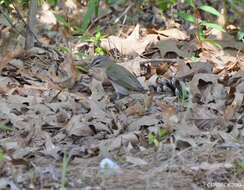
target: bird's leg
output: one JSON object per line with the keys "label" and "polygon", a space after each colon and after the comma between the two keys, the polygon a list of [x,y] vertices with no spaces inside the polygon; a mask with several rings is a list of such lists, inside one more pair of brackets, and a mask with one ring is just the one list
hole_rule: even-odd
{"label": "bird's leg", "polygon": [[113,94],[110,99],[110,102],[114,103],[115,105],[115,103],[118,99],[118,97],[117,93],[113,93]]}
{"label": "bird's leg", "polygon": [[117,100],[121,99],[120,95],[117,91],[116,93],[116,100]]}
{"label": "bird's leg", "polygon": [[114,103],[119,100],[129,95],[125,95],[115,92],[113,95],[112,99],[111,97],[111,102]]}

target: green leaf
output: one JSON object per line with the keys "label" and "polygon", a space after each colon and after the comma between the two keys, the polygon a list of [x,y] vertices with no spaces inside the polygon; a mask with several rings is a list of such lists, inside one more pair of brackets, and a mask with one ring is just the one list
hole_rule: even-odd
{"label": "green leaf", "polygon": [[[141,5],[142,5],[142,4],[144,0],[138,0],[138,4]],[[119,2],[119,1],[118,0],[118,2]],[[125,2],[126,2],[126,1],[125,0]],[[128,1],[127,0],[127,2],[128,2]]]}
{"label": "green leaf", "polygon": [[3,159],[3,151],[0,147],[0,161],[4,160]]}
{"label": "green leaf", "polygon": [[85,41],[91,42],[95,42],[96,41],[91,38],[92,37],[86,36],[77,36],[78,39],[81,39]]}
{"label": "green leaf", "polygon": [[244,31],[238,31],[236,38],[238,41],[242,40],[244,36]]}
{"label": "green leaf", "polygon": [[101,35],[102,36],[100,32],[97,32],[96,35],[96,40],[97,42],[101,39]]}
{"label": "green leaf", "polygon": [[96,42],[99,42],[102,36],[100,30],[100,26],[98,26],[97,29],[96,36],[95,34],[96,40]]}
{"label": "green leaf", "polygon": [[212,28],[213,28],[217,29],[223,32],[225,32],[227,31],[220,26],[220,25],[213,23],[203,21],[200,25],[205,26]]}
{"label": "green leaf", "polygon": [[187,99],[188,90],[187,92],[186,88],[182,87],[181,93],[180,93],[182,100],[183,101]]}
{"label": "green leaf", "polygon": [[2,125],[0,125],[0,129],[5,130],[12,131],[13,129],[9,127]]}
{"label": "green leaf", "polygon": [[153,142],[156,147],[160,146],[159,145],[159,141],[155,138]]}
{"label": "green leaf", "polygon": [[193,4],[192,0],[186,0],[186,1],[190,6],[194,8],[194,4]]}
{"label": "green leaf", "polygon": [[222,47],[219,43],[212,40],[204,39],[206,40],[202,40],[202,41],[207,42],[214,45],[219,48],[222,49]]}
{"label": "green leaf", "polygon": [[164,2],[159,5],[159,9],[163,10],[167,10],[168,8],[169,3],[168,2]]}
{"label": "green leaf", "polygon": [[5,4],[6,7],[9,8],[10,8],[11,1],[9,0],[2,0],[1,2],[0,0],[0,5]]}
{"label": "green leaf", "polygon": [[243,160],[240,165],[243,170],[244,170],[244,160]]}
{"label": "green leaf", "polygon": [[118,0],[108,0],[108,4],[114,4],[120,1]]}
{"label": "green leaf", "polygon": [[161,129],[159,132],[159,136],[161,137],[167,133],[168,129],[169,128],[163,128],[165,129]]}
{"label": "green leaf", "polygon": [[53,6],[55,6],[57,4],[57,0],[47,0],[47,2],[51,4]]}
{"label": "green leaf", "polygon": [[57,46],[56,48],[57,50],[61,50],[67,53],[69,53],[69,50],[66,48],[62,46]]}
{"label": "green leaf", "polygon": [[95,6],[96,2],[95,1],[97,0],[90,0],[88,5],[88,9],[87,11],[81,27],[82,33],[84,33],[88,26],[91,20],[93,14],[95,10]]}
{"label": "green leaf", "polygon": [[197,19],[193,16],[189,14],[181,12],[177,13],[176,14],[186,20],[195,24],[197,24]]}
{"label": "green leaf", "polygon": [[99,31],[98,34],[97,32],[95,36],[96,38],[96,42],[99,42],[101,38],[101,33]]}
{"label": "green leaf", "polygon": [[100,55],[104,55],[104,53],[102,49],[103,48],[98,47],[95,49],[98,54]]}
{"label": "green leaf", "polygon": [[203,29],[201,27],[199,31],[200,40],[203,40],[201,41],[205,40],[205,35],[204,37]]}
{"label": "green leaf", "polygon": [[87,69],[83,68],[85,67],[79,66],[78,65],[74,67],[78,68],[76,69],[86,72],[88,72]]}
{"label": "green leaf", "polygon": [[109,36],[108,34],[104,34],[106,35],[102,35],[100,39],[103,39]]}
{"label": "green leaf", "polygon": [[64,151],[63,164],[61,176],[61,190],[65,190],[66,176],[66,170],[68,162],[67,159],[67,153],[65,152]]}
{"label": "green leaf", "polygon": [[73,29],[82,33],[82,29],[81,28],[77,26],[73,26]]}
{"label": "green leaf", "polygon": [[69,23],[68,23],[63,19],[65,18],[63,18],[59,15],[55,13],[53,13],[57,20],[62,23],[67,27],[70,27]]}
{"label": "green leaf", "polygon": [[13,24],[13,21],[11,19],[9,14],[7,10],[4,12],[4,15],[8,21],[9,23]]}
{"label": "green leaf", "polygon": [[84,53],[78,52],[76,52],[75,55],[77,55],[81,57],[91,58],[92,57]]}
{"label": "green leaf", "polygon": [[200,58],[193,56],[191,57],[193,58],[191,58],[193,62],[199,62],[200,60]]}
{"label": "green leaf", "polygon": [[148,135],[149,144],[152,144],[154,142],[155,136],[151,134]]}
{"label": "green leaf", "polygon": [[38,0],[38,5],[42,6],[44,4],[44,0]]}
{"label": "green leaf", "polygon": [[202,10],[210,13],[217,16],[221,16],[221,13],[220,13],[214,8],[210,6],[209,6],[204,5],[202,6],[197,7]]}
{"label": "green leaf", "polygon": [[28,0],[22,0],[21,2],[21,6],[29,5],[28,4]]}
{"label": "green leaf", "polygon": [[95,16],[97,17],[98,16],[98,12],[100,0],[95,0]]}

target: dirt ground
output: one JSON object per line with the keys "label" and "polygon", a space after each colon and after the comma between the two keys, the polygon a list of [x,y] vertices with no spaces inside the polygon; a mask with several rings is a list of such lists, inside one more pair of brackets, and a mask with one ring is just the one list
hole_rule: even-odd
{"label": "dirt ground", "polygon": [[[21,48],[24,43],[23,37],[13,32],[10,25],[0,15],[0,23],[2,39],[0,39],[1,48],[0,71],[0,189],[16,190],[21,189],[60,189],[65,180],[65,189],[100,190],[134,190],[183,189],[187,190],[204,189],[208,190],[227,189],[244,189],[244,45],[243,41],[235,41],[233,30],[225,33],[214,29],[204,29],[206,36],[220,44],[222,49],[206,42],[201,42],[196,39],[196,26],[178,18],[173,12],[187,11],[190,7],[186,4],[174,4],[166,12],[161,12],[157,5],[146,1],[141,5],[135,5],[131,2],[107,5],[104,1],[100,3],[98,19],[93,19],[85,34],[79,38],[79,31],[67,27],[54,16],[53,12],[59,14],[72,26],[80,26],[87,9],[87,2],[78,3],[70,0],[53,8],[45,2],[38,11],[35,32],[41,42],[48,48],[38,47],[25,51]],[[109,80],[99,81],[93,78],[94,73],[87,71],[87,67],[98,54],[100,47],[104,53],[136,75],[138,80],[148,92],[144,93],[133,92],[128,96],[113,102],[114,90]],[[229,10],[228,14],[232,27],[238,28],[242,19]],[[119,167],[108,170],[109,164],[101,165],[101,161],[107,158]],[[210,16],[206,13],[201,13],[201,18],[216,21],[216,17]],[[214,8],[220,0],[211,4]],[[94,36],[105,35],[98,40]],[[128,6],[130,9],[122,15]],[[79,71],[77,66],[82,67]]]}

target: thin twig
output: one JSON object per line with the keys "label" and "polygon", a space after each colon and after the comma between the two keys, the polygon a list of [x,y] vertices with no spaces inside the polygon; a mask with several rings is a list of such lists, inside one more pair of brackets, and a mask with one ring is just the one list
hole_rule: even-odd
{"label": "thin twig", "polygon": [[121,18],[127,14],[130,9],[136,5],[136,1],[134,1],[134,2],[130,4],[120,16],[116,19],[115,18],[114,24],[117,24]]}
{"label": "thin twig", "polygon": [[25,21],[19,11],[14,3],[15,2],[11,2],[19,18],[23,23],[25,26],[26,28],[27,26],[27,25]]}
{"label": "thin twig", "polygon": [[87,29],[86,32],[90,30],[98,21],[107,17],[113,13],[113,11],[111,11],[103,15],[101,15],[101,16],[96,18],[96,20],[95,18],[93,22],[92,20],[92,22]]}
{"label": "thin twig", "polygon": [[13,1],[11,2],[13,6],[16,11],[17,14],[19,18],[23,23],[28,32],[30,32],[38,43],[41,44],[42,44],[38,39],[32,30],[31,31],[28,25],[23,18],[16,6]]}
{"label": "thin twig", "polygon": [[154,62],[155,63],[156,62],[160,62],[158,63],[162,62],[166,62],[175,63],[179,61],[179,59],[169,59],[164,58],[160,59],[148,59],[140,61],[138,61],[142,64]]}
{"label": "thin twig", "polygon": [[[61,56],[60,52],[53,48],[48,47],[43,45],[38,39],[34,33],[30,30],[27,24],[20,13],[15,4],[12,1],[13,7],[14,7],[19,18],[23,23],[25,27],[26,27],[29,32],[31,32],[37,42],[37,44],[35,44],[35,46],[41,48],[45,49],[45,50],[50,52],[54,51],[60,56]],[[26,38],[25,34],[24,33],[19,31],[16,27],[11,21],[12,20],[9,20],[7,16],[4,12],[3,8],[0,5],[0,11],[6,19],[8,22],[12,27],[15,32],[19,34],[25,38]]]}
{"label": "thin twig", "polygon": [[239,144],[235,143],[237,144],[224,144],[216,145],[216,148],[235,148],[244,149],[244,145]]}
{"label": "thin twig", "polygon": [[29,32],[26,33],[25,48],[26,50],[30,49],[34,47],[34,37],[35,37],[34,33],[34,29],[36,22],[36,17],[38,6],[38,1],[34,0],[30,0],[28,3],[28,9],[29,7],[28,14],[28,21],[27,19],[28,26],[28,31],[33,31],[29,33]]}

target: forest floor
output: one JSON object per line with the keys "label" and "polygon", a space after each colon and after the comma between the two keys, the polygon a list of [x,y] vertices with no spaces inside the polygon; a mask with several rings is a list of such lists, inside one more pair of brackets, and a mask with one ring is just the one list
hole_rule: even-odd
{"label": "forest floor", "polygon": [[[217,17],[201,11],[201,20],[212,20],[219,25],[227,28],[227,32],[205,27],[203,31],[206,37],[223,46],[219,49],[214,44],[197,40],[197,26],[178,17],[174,12],[193,12],[189,4],[175,4],[162,13],[156,4],[146,3],[136,5],[131,2],[108,5],[101,1],[97,19],[93,19],[85,34],[81,35],[73,26],[81,26],[88,4],[75,3],[71,0],[52,9],[46,2],[38,11],[35,32],[39,39],[48,49],[37,47],[23,52],[24,39],[12,30],[12,28],[1,14],[0,19],[1,37],[0,86],[0,189],[60,189],[65,181],[65,189],[102,190],[129,189],[133,190],[181,189],[244,189],[244,43],[234,38],[242,22],[241,17],[235,14],[232,10],[228,10],[227,15],[231,24],[226,24],[224,17]],[[98,52],[103,52],[135,74],[144,88],[151,90],[147,94],[135,93],[116,101],[112,101],[113,89],[109,81],[96,81],[86,69]],[[54,16],[54,12],[63,17],[70,26],[66,26]],[[216,1],[209,6],[217,7],[221,1]],[[112,172],[101,167],[113,166]],[[20,23],[15,26],[22,28]],[[128,12],[123,12],[129,7]],[[83,70],[78,70],[78,66]]]}

